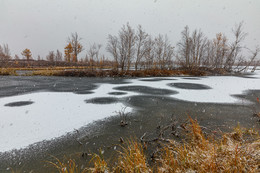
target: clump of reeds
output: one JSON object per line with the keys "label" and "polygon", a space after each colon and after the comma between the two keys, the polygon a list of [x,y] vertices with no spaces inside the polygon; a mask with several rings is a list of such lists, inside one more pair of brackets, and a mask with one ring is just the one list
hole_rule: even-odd
{"label": "clump of reeds", "polygon": [[71,159],[70,159],[67,161],[63,162],[61,161],[57,158],[53,156],[53,157],[55,160],[54,162],[48,161],[46,161],[46,162],[55,167],[58,172],[61,173],[84,173],[87,171],[83,170],[82,172],[76,163],[75,160]]}
{"label": "clump of reeds", "polygon": [[100,153],[98,154],[93,154],[91,161],[94,165],[94,167],[90,168],[92,167],[88,168],[85,168],[82,173],[84,173],[84,171],[88,172],[97,173],[106,173],[110,172],[110,170],[107,163],[104,159],[103,156],[102,151],[100,148]]}
{"label": "clump of reeds", "polygon": [[152,172],[152,169],[148,167],[147,160],[144,154],[142,145],[134,140],[132,139],[130,140],[128,140],[127,143],[126,147],[122,147],[123,149],[123,151],[119,153],[117,166],[115,167],[114,172],[118,172],[135,173],[144,172],[149,173],[147,172]]}

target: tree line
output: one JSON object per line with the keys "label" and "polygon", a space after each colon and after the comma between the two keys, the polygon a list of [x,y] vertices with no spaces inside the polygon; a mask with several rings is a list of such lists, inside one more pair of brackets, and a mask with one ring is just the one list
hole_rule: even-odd
{"label": "tree line", "polygon": [[[196,29],[192,32],[187,25],[181,33],[181,38],[174,47],[170,41],[168,36],[159,34],[155,37],[147,33],[140,24],[136,29],[131,27],[129,23],[121,27],[117,35],[108,35],[106,49],[107,53],[111,56],[109,61],[106,56],[100,54],[101,44],[97,44],[95,43],[86,48],[86,52],[85,57],[79,60],[78,55],[85,49],[81,42],[81,39],[77,33],[72,33],[68,39],[65,47],[64,48],[64,57],[61,51],[49,51],[49,53],[46,57],[46,61],[53,62],[53,66],[57,62],[65,61],[69,63],[79,63],[87,65],[93,69],[103,67],[104,65],[108,65],[114,69],[123,71],[145,69],[156,69],[167,70],[179,67],[190,69],[196,69],[202,67],[213,69],[223,69],[227,71],[232,71],[235,67],[244,66],[244,68],[238,70],[244,70],[246,67],[259,64],[256,58],[260,50],[257,46],[253,51],[242,45],[247,35],[243,30],[243,23],[241,22],[232,29],[234,41],[230,41],[223,33],[217,33],[214,39],[208,39],[201,30]],[[0,44],[0,61],[4,62],[12,59],[8,45],[4,44],[2,47]],[[32,55],[30,49],[26,48],[21,54],[27,61],[32,60]],[[249,51],[249,57],[242,56],[244,51]],[[18,55],[15,55],[13,59],[18,60],[20,59]],[[42,60],[41,56],[38,56],[37,60]]]}

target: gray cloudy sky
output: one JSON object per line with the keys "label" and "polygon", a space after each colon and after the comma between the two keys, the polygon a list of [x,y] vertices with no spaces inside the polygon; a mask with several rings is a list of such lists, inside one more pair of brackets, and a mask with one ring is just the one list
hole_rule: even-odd
{"label": "gray cloudy sky", "polygon": [[[103,51],[105,48],[108,34],[117,34],[122,25],[129,22],[131,26],[135,27],[140,23],[148,33],[153,35],[162,34],[167,34],[173,44],[176,44],[180,38],[180,33],[186,24],[192,29],[200,28],[209,38],[213,38],[217,32],[224,32],[231,40],[231,29],[237,23],[244,21],[244,30],[249,33],[245,42],[247,46],[253,48],[257,45],[260,45],[260,0],[0,0],[0,44],[8,43],[13,56],[15,54],[21,55],[20,52],[26,48],[30,48],[35,59],[39,55],[45,57],[49,51],[58,49],[63,52],[68,36],[73,32],[77,32],[83,38],[82,42],[85,47],[95,42],[103,44]],[[82,52],[79,57],[84,57],[86,52]]]}

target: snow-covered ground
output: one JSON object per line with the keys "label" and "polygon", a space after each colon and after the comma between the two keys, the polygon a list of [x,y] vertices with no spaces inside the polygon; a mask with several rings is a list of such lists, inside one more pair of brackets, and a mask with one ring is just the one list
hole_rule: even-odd
{"label": "snow-covered ground", "polygon": [[[125,91],[126,95],[110,95],[109,92],[119,92],[114,88],[121,86],[145,86],[160,89],[166,89],[176,91],[179,93],[166,96],[182,100],[196,102],[228,103],[243,104],[248,103],[247,101],[239,99],[231,95],[240,94],[247,90],[251,90],[260,89],[260,71],[258,71],[248,78],[225,76],[219,76],[200,78],[197,80],[193,80],[197,78],[172,77],[168,77],[164,79],[176,79],[174,80],[144,81],[142,80],[148,78],[129,79],[130,84],[99,84],[98,88],[94,90],[92,94],[81,95],[67,92],[41,92],[9,97],[0,98],[0,152],[9,151],[13,149],[18,149],[26,147],[31,144],[45,140],[49,140],[66,134],[73,131],[96,120],[102,119],[116,114],[116,112],[122,109],[124,106],[121,102],[106,104],[100,104],[86,103],[85,100],[100,97],[111,97],[120,98],[143,94],[141,93]],[[201,84],[210,87],[210,89],[201,89],[201,90],[177,88],[169,85],[169,83],[180,83]],[[33,104],[22,106],[13,107],[5,106],[6,104],[21,101],[32,101]],[[132,111],[132,108],[127,108],[126,112]]]}

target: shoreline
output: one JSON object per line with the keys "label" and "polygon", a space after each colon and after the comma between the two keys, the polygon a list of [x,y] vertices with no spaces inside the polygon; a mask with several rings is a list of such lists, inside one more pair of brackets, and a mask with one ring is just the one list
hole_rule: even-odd
{"label": "shoreline", "polygon": [[238,76],[252,74],[255,72],[234,72],[236,71],[229,72],[222,68],[217,69],[213,69],[205,67],[198,68],[194,69],[181,68],[167,69],[156,69],[134,70],[130,70],[122,71],[113,69],[105,68],[99,69],[88,67],[34,67],[29,67],[27,68],[0,68],[0,76],[51,76],[74,77],[99,77],[104,78],[108,77],[117,78],[123,77],[122,78],[149,77],[167,77],[190,76],[195,76],[193,77],[202,76]]}

